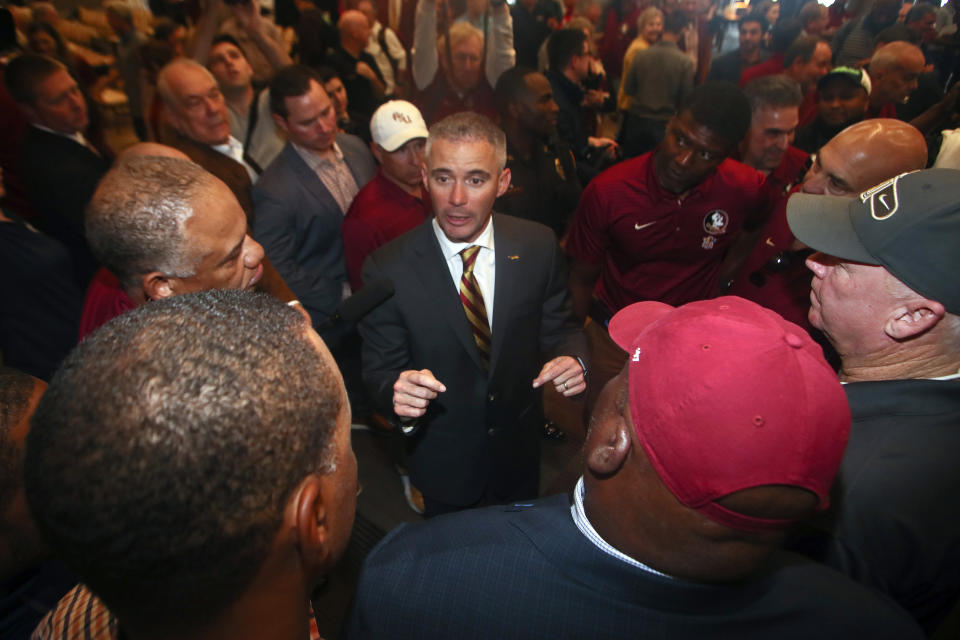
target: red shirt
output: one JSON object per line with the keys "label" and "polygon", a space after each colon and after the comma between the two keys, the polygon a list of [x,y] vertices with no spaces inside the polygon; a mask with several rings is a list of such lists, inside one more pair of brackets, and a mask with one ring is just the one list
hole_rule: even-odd
{"label": "red shirt", "polygon": [[412,196],[384,176],[381,169],[371,181],[358,192],[345,216],[342,226],[342,233],[345,260],[352,289],[357,292],[362,286],[361,273],[363,262],[370,253],[384,244],[423,223],[426,219],[430,210],[429,202]]}
{"label": "red shirt", "polygon": [[772,55],[765,61],[749,67],[743,71],[738,84],[742,88],[752,80],[760,77],[782,73],[784,67],[783,62],[785,55],[781,53]]}
{"label": "red shirt", "polygon": [[[789,321],[794,322],[808,331],[813,330],[807,317],[810,306],[810,286],[812,274],[805,266],[803,258],[794,252],[795,238],[787,224],[786,207],[788,197],[780,199],[729,292],[732,295],[740,296],[777,312]],[[799,185],[792,190],[790,195],[801,190]]]}
{"label": "red shirt", "polygon": [[790,144],[780,164],[768,175],[766,183],[767,188],[774,197],[770,200],[775,202],[774,198],[783,196],[788,193],[804,174],[810,154],[791,145]]}
{"label": "red shirt", "polygon": [[726,248],[737,234],[746,219],[765,213],[768,201],[761,173],[734,160],[726,159],[714,173],[687,194],[683,200],[659,187],[653,166],[654,151],[637,158],[615,165],[590,182],[583,194],[566,245],[566,250],[571,257],[584,263],[602,267],[594,294],[614,312],[636,301],[655,300],[675,305],[712,297],[716,292],[719,270]]}
{"label": "red shirt", "polygon": [[891,102],[883,105],[876,109],[872,104],[868,106],[868,109],[865,116],[865,119],[879,118],[887,118],[898,119],[895,104]]}
{"label": "red shirt", "polygon": [[101,267],[94,276],[87,291],[80,322],[79,337],[81,341],[88,335],[112,319],[137,306],[122,289],[117,278],[106,268]]}
{"label": "red shirt", "polygon": [[813,121],[818,114],[818,91],[814,90],[803,95],[803,100],[799,107],[799,117],[798,128],[806,125]]}

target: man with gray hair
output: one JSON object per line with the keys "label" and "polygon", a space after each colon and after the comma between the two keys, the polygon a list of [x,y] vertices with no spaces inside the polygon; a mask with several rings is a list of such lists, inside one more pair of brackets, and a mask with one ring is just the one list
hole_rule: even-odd
{"label": "man with gray hair", "polygon": [[960,441],[960,291],[955,284],[960,262],[955,240],[960,230],[960,170],[932,169],[898,175],[852,198],[796,194],[786,206],[790,228],[800,241],[819,251],[806,260],[813,273],[809,322],[824,332],[841,357],[840,375],[854,419],[834,495],[832,513],[817,522],[820,536],[807,552],[898,601],[931,635],[960,596],[960,522],[952,507],[960,485],[960,468],[955,461]]}
{"label": "man with gray hair", "polygon": [[94,255],[106,267],[97,274],[87,293],[80,329],[82,338],[110,319],[150,300],[157,300],[193,291],[220,288],[252,288],[263,276],[263,248],[247,234],[246,220],[240,205],[225,184],[196,164],[182,157],[135,156],[121,159],[102,179],[87,208],[86,231]]}
{"label": "man with gray hair", "polygon": [[766,184],[770,190],[778,195],[786,193],[801,177],[809,155],[792,145],[799,121],[799,107],[803,100],[801,88],[797,81],[785,75],[772,75],[756,79],[747,84],[743,90],[751,105],[751,126],[739,147],[740,160],[767,176]]}
{"label": "man with gray hair", "polygon": [[363,280],[370,283],[387,276],[394,282],[396,294],[364,318],[359,327],[363,343],[363,378],[381,413],[397,418],[404,433],[408,435],[410,480],[423,492],[427,517],[480,504],[536,497],[539,472],[539,434],[542,423],[536,389],[550,383],[567,398],[581,394],[586,389],[585,341],[571,311],[564,260],[552,231],[539,224],[491,212],[494,200],[509,188],[510,170],[505,168],[506,144],[504,133],[483,116],[466,111],[441,120],[429,130],[423,181],[432,201],[435,217],[372,253],[363,266]]}
{"label": "man with gray hair", "polygon": [[[341,376],[331,355],[303,316],[269,297],[238,291],[203,291],[144,306],[104,326],[73,351],[38,406],[27,441],[25,492],[38,528],[69,569],[118,617],[96,634],[69,637],[106,637],[119,626],[128,638],[214,638],[302,640],[311,636],[310,593],[346,547],[353,521],[357,488],[357,464],[350,442],[351,414]],[[104,610],[86,595],[85,605],[63,625],[76,633]],[[56,611],[39,628],[39,637],[68,638],[66,633],[49,633],[65,620]],[[69,610],[79,593],[60,602]]]}

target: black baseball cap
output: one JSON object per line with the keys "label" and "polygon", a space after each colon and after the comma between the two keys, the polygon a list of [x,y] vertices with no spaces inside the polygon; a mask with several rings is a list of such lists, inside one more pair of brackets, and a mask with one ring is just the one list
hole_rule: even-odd
{"label": "black baseball cap", "polygon": [[927,298],[940,302],[951,314],[960,314],[960,287],[957,283],[957,275],[960,271],[960,251],[956,245],[960,234],[960,169],[927,169],[903,174],[879,184],[854,198],[796,193],[787,203],[787,219],[792,232],[800,241],[817,250],[845,260],[883,266],[900,281]]}

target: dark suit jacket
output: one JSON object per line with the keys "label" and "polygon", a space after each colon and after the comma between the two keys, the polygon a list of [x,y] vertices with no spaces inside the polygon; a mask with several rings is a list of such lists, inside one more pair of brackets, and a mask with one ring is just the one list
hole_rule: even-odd
{"label": "dark suit jacket", "polygon": [[476,639],[729,640],[882,638],[891,640],[923,637],[906,613],[828,568],[792,554],[777,551],[758,574],[741,584],[711,585],[660,577],[603,553],[582,534],[572,520],[569,497],[561,495],[534,502],[532,506],[509,506],[472,510],[394,529],[366,558],[344,639]]}
{"label": "dark suit jacket", "polygon": [[506,499],[535,497],[538,477],[540,402],[531,384],[545,361],[559,355],[586,356],[584,334],[572,316],[564,261],[553,234],[544,225],[498,214],[494,216],[495,265],[494,308],[490,371],[484,371],[456,287],[451,278],[430,220],[374,252],[364,264],[363,281],[369,283],[388,276],[395,283],[396,295],[366,316],[359,327],[363,343],[363,377],[374,401],[386,415],[392,415],[392,386],[403,370],[428,368],[448,389],[431,403],[417,434],[412,439],[409,465],[412,482],[428,497],[450,505],[472,505],[487,492]]}
{"label": "dark suit jacket", "polygon": [[30,126],[24,143],[22,169],[29,202],[41,217],[46,232],[66,245],[72,255],[78,281],[84,288],[92,276],[96,263],[86,243],[84,225],[84,211],[102,176],[109,170],[111,158],[99,155],[87,147],[71,139]]}
{"label": "dark suit jacket", "polygon": [[[342,298],[343,284],[347,279],[340,229],[344,216],[332,195],[291,144],[287,143],[281,153],[261,175],[253,192],[256,213],[253,228],[254,238],[262,244],[267,256],[310,314],[315,324],[329,318]],[[376,173],[375,163],[366,145],[354,136],[343,134],[337,136],[337,142],[359,187],[363,187]]]}
{"label": "dark suit jacket", "polygon": [[235,196],[246,214],[248,225],[252,225],[254,210],[252,195],[252,183],[246,168],[240,163],[214,149],[210,146],[190,139],[171,128],[167,127],[163,130],[162,142],[183,152],[193,161],[225,183]]}

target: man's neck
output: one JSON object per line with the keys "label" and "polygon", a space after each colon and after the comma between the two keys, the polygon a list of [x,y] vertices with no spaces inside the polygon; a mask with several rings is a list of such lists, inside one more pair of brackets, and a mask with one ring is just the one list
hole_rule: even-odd
{"label": "man's neck", "polygon": [[534,133],[520,125],[520,123],[512,119],[506,119],[501,122],[501,126],[505,133],[510,146],[525,158],[529,158],[533,151],[534,147],[540,140]]}
{"label": "man's neck", "polygon": [[242,113],[246,112],[249,108],[253,100],[255,92],[253,88],[252,84],[248,84],[243,87],[232,89],[222,90],[226,102],[231,108]]}
{"label": "man's neck", "polygon": [[891,350],[880,354],[870,354],[863,356],[842,356],[842,364],[839,374],[841,381],[848,382],[880,381],[885,380],[934,378],[955,374],[960,370],[960,358],[957,353],[948,353],[932,344],[923,344],[906,350],[902,349]]}
{"label": "man's neck", "polygon": [[562,75],[575,85],[580,86],[582,81],[577,77],[577,75],[572,66],[568,66],[567,68],[563,70]]}
{"label": "man's neck", "polygon": [[341,47],[349,54],[355,58],[359,58],[363,50],[366,43],[358,44],[354,42],[341,42]]}
{"label": "man's neck", "polygon": [[382,171],[384,178],[392,183],[408,194],[418,199],[422,199],[421,187],[419,182],[415,185],[410,185],[396,179],[385,171]]}
{"label": "man's neck", "polygon": [[680,34],[675,34],[671,32],[664,31],[661,36],[661,41],[666,42],[677,43],[680,38]]}
{"label": "man's neck", "polygon": [[761,50],[758,48],[746,51],[741,49],[740,54],[741,59],[743,63],[750,65],[754,64],[760,61],[761,55]]}

